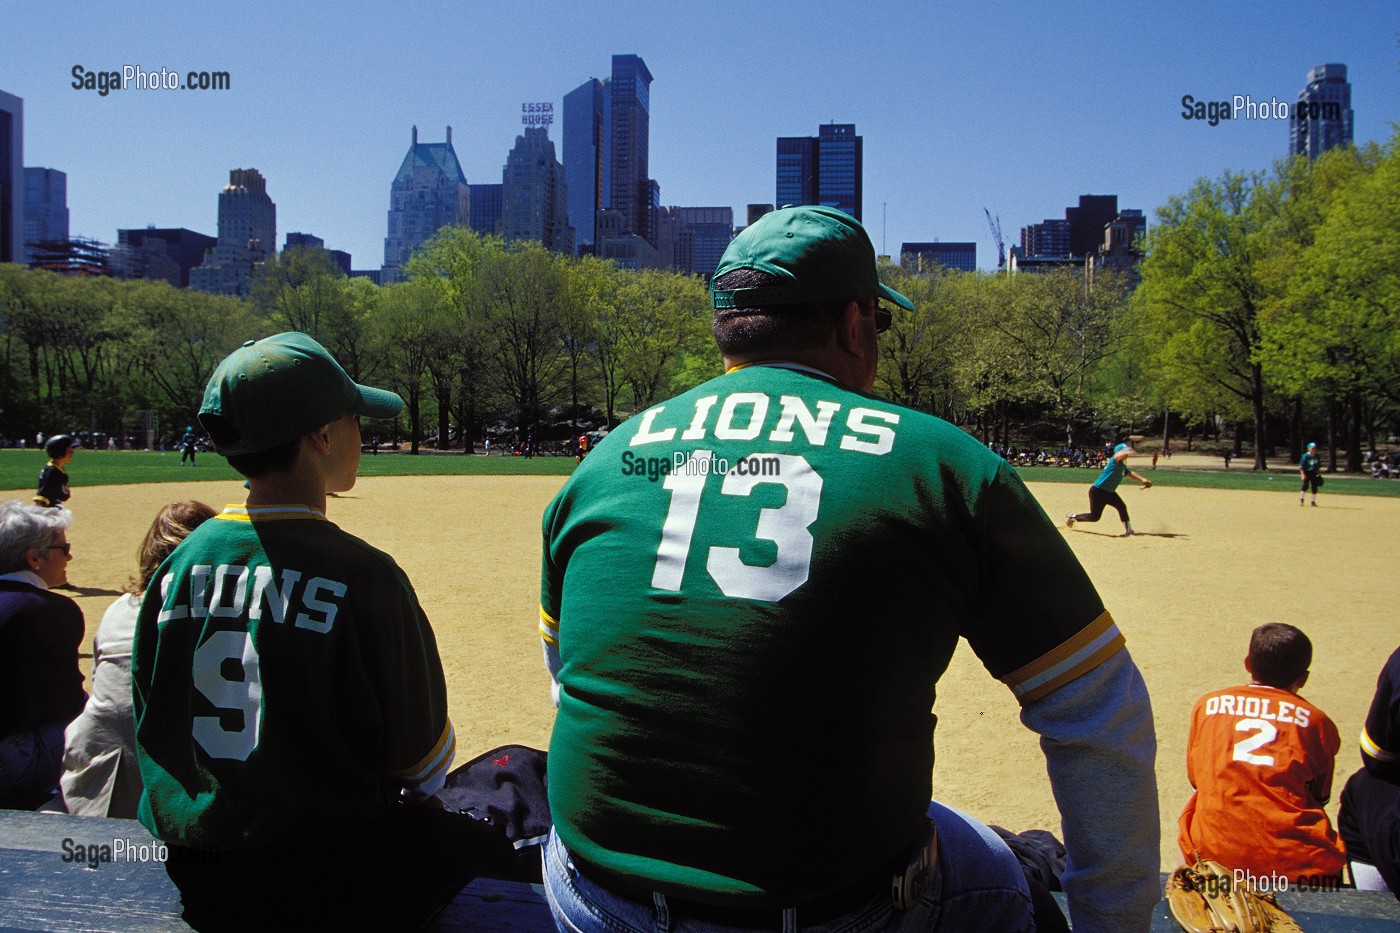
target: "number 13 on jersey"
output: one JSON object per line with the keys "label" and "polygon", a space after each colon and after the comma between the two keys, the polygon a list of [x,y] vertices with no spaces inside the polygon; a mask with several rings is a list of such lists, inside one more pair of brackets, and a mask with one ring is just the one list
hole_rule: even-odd
{"label": "number 13 on jersey", "polygon": [[[760,509],[756,528],[742,530],[749,538],[771,541],[777,549],[773,564],[757,566],[742,562],[739,547],[710,546],[706,560],[706,570],[725,596],[776,603],[805,583],[809,576],[814,541],[809,529],[818,517],[823,481],[803,456],[765,453],[751,456],[777,459],[776,475],[761,476],[730,471],[721,477],[720,495],[746,497],[760,484],[776,484],[786,488],[786,501],[779,507]],[[681,468],[669,474],[662,485],[672,493],[659,544],[652,582],[654,588],[679,593],[688,563],[694,531],[711,473],[708,467],[715,455],[710,450],[695,450]]]}

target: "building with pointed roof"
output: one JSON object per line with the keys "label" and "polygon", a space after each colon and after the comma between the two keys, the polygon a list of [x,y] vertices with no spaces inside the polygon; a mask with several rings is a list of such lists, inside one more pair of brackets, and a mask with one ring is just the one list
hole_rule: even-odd
{"label": "building with pointed roof", "polygon": [[402,278],[402,269],[415,250],[428,240],[443,226],[470,226],[470,190],[452,144],[452,128],[447,126],[445,143],[420,143],[415,125],[410,147],[391,186],[382,280],[386,285]]}

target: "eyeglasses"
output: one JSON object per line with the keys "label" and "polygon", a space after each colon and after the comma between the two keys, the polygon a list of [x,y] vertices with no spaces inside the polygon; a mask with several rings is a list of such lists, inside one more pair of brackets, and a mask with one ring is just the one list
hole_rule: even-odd
{"label": "eyeglasses", "polygon": [[55,550],[60,550],[66,558],[71,558],[71,543],[65,542],[66,543],[52,545],[39,549],[44,551]]}
{"label": "eyeglasses", "polygon": [[861,309],[871,312],[874,317],[875,327],[877,335],[883,333],[889,329],[892,324],[893,317],[891,311],[883,306],[876,302],[869,307]]}

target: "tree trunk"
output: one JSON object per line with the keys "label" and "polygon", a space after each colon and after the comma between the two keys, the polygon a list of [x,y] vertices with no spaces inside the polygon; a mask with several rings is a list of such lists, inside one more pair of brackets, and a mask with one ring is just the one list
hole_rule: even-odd
{"label": "tree trunk", "polygon": [[[1265,451],[1267,446],[1267,426],[1264,409],[1264,385],[1261,364],[1255,363],[1252,368],[1252,400],[1254,431],[1254,470],[1261,471],[1266,469]],[[1238,451],[1238,435],[1237,437],[1237,453]]]}
{"label": "tree trunk", "polygon": [[1335,396],[1329,396],[1327,403],[1327,437],[1328,457],[1327,472],[1334,474],[1337,470],[1337,435],[1339,416],[1339,404]]}
{"label": "tree trunk", "polygon": [[1347,435],[1347,471],[1358,473],[1362,471],[1361,431],[1361,406],[1359,393],[1353,392],[1348,397],[1349,419]]}
{"label": "tree trunk", "polygon": [[448,449],[450,434],[450,416],[451,412],[450,397],[450,386],[445,382],[437,389],[436,394],[438,413],[438,438],[437,449],[440,451]]}
{"label": "tree trunk", "polygon": [[1291,414],[1289,424],[1289,451],[1290,463],[1297,464],[1301,459],[1304,441],[1302,435],[1302,399],[1300,395],[1294,399],[1291,408]]}

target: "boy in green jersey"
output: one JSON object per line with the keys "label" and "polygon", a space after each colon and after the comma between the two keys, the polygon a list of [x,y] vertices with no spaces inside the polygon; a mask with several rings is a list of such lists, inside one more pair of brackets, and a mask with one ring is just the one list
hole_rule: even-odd
{"label": "boy in green jersey", "polygon": [[391,418],[403,404],[392,392],[355,384],[322,346],[303,333],[286,333],[245,344],[222,362],[208,384],[199,417],[220,452],[248,481],[247,503],[232,506],[194,531],[157,570],[138,616],[132,666],[138,759],[144,783],[138,817],[168,847],[167,871],[181,890],[188,922],[200,929],[245,929],[272,923],[278,927],[416,929],[477,873],[508,865],[512,851],[501,835],[463,814],[445,811],[433,795],[443,784],[456,749],[436,640],[408,579],[391,557],[337,527],[325,518],[327,495],[353,488],[361,453],[359,417]]}
{"label": "boy in green jersey", "polygon": [[550,803],[555,826],[545,852],[546,885],[560,928],[587,932],[622,929],[1030,930],[1032,893],[1010,850],[979,822],[931,802],[935,688],[961,636],[1022,704],[1022,720],[1041,737],[1070,855],[1065,887],[1076,933],[1146,931],[1159,896],[1155,740],[1146,689],[1112,618],[1060,534],[1007,464],[954,425],[868,394],[877,376],[878,336],[893,319],[882,300],[912,311],[908,299],[879,283],[873,246],[860,223],[834,208],[802,207],[773,211],[745,230],[727,249],[713,280],[714,330],[727,374],[653,407],[608,434],[580,465],[544,514],[540,631],[558,705],[550,749]]}

